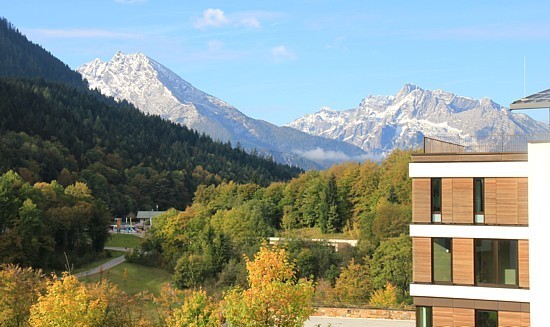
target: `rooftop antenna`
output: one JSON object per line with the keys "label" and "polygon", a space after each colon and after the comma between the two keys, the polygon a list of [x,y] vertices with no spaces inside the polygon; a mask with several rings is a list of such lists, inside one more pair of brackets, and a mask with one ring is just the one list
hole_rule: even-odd
{"label": "rooftop antenna", "polygon": [[526,56],[524,56],[524,99],[526,96]]}

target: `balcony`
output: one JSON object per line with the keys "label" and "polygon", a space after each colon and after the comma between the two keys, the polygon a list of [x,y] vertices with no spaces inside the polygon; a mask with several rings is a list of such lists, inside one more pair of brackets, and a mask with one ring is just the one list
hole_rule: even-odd
{"label": "balcony", "polygon": [[448,154],[452,153],[456,154],[477,153],[493,154],[498,153],[527,153],[528,143],[537,142],[550,142],[550,133],[546,134],[534,134],[518,135],[498,134],[478,135],[474,137],[468,135],[464,136],[441,135],[429,137],[425,136],[423,144],[423,154]]}

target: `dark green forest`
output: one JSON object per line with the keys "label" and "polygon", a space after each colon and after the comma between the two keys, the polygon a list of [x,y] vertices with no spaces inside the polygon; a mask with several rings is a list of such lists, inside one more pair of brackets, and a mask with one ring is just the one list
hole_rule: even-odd
{"label": "dark green forest", "polygon": [[87,90],[87,83],[83,81],[81,75],[75,71],[71,70],[66,64],[38,45],[31,42],[23,35],[5,18],[0,17],[0,77],[42,78],[48,81],[71,85],[82,90]]}
{"label": "dark green forest", "polygon": [[264,186],[274,181],[287,180],[297,175],[302,170],[276,163],[271,159],[247,154],[244,150],[219,142],[215,142],[206,136],[155,116],[146,116],[126,102],[118,103],[95,92],[83,92],[70,86],[37,80],[0,79],[0,172],[15,170],[29,183],[57,180],[63,187],[78,181],[86,183],[91,189],[95,197],[104,201],[113,215],[121,216],[137,210],[150,210],[158,205],[160,211],[172,207],[183,210],[189,204],[198,185],[205,184],[218,184],[223,181],[242,183],[254,182]]}

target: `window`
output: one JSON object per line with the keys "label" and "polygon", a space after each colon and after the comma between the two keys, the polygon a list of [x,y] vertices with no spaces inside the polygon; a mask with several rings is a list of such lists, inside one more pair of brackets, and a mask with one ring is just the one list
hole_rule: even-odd
{"label": "window", "polygon": [[416,308],[416,327],[432,327],[432,307],[418,306]]}
{"label": "window", "polygon": [[518,265],[517,240],[491,240],[475,239],[475,268],[476,284],[483,284],[506,285],[514,286],[518,286]]}
{"label": "window", "polygon": [[432,222],[441,222],[441,178],[432,178],[431,181],[431,206]]}
{"label": "window", "polygon": [[452,239],[448,238],[432,238],[432,279],[434,283],[452,283]]}
{"label": "window", "polygon": [[474,213],[475,223],[484,223],[484,178],[474,178]]}
{"label": "window", "polygon": [[476,310],[475,312],[475,320],[476,318],[475,325],[477,327],[498,327],[498,311]]}

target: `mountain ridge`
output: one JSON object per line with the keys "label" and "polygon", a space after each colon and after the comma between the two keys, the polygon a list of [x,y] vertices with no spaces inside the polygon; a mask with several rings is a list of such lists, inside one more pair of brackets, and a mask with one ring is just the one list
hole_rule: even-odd
{"label": "mountain ridge", "polygon": [[310,134],[345,141],[358,146],[367,152],[382,156],[388,153],[395,148],[413,148],[419,146],[424,136],[444,137],[457,139],[478,137],[490,134],[540,134],[547,133],[547,126],[523,114],[511,114],[508,109],[485,97],[478,100],[442,90],[427,90],[413,84],[406,84],[394,95],[370,95],[363,99],[356,108],[341,111],[323,107],[317,112],[300,117],[287,125]]}
{"label": "mountain ridge", "polygon": [[239,144],[245,149],[272,156],[278,162],[297,165],[307,169],[314,168],[324,168],[343,160],[359,160],[365,157],[366,153],[354,145],[318,137],[287,127],[280,127],[264,121],[248,117],[226,102],[198,89],[161,64],[141,53],[126,55],[119,51],[107,62],[96,59],[77,68],[92,88],[96,88],[106,95],[127,100],[146,113],[158,115],[165,119],[184,125],[223,141],[230,141],[233,145]]}

